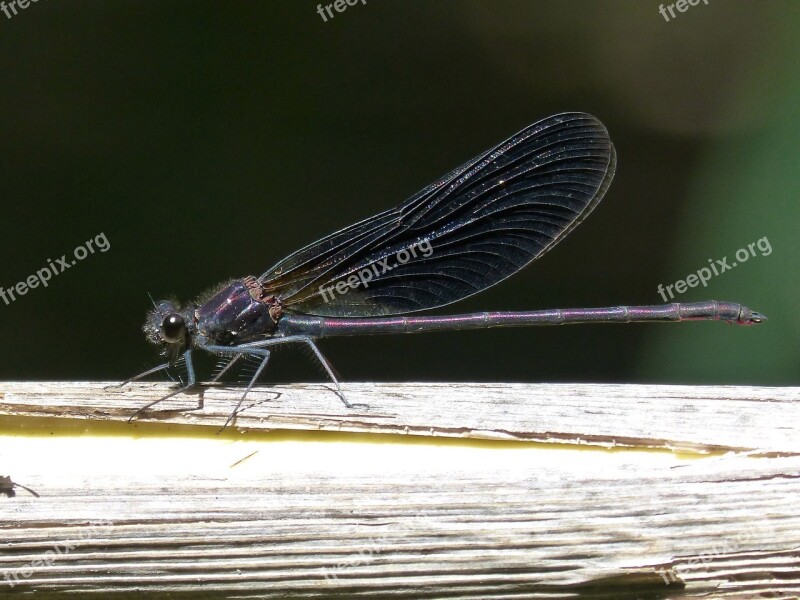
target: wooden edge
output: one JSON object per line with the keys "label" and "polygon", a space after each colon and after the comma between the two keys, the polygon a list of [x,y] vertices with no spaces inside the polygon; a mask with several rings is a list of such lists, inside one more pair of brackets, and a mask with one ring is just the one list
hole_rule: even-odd
{"label": "wooden edge", "polygon": [[[351,432],[585,444],[613,447],[654,448],[697,452],[742,451],[791,456],[800,452],[800,387],[614,385],[609,384],[395,383],[351,383],[343,386],[348,401],[369,406],[347,409],[332,390],[318,383],[256,388],[250,392],[233,424],[236,429],[246,431],[295,430]],[[50,417],[124,423],[143,406],[168,394],[173,388],[161,383],[140,383],[109,391],[105,382],[1,382],[0,387],[0,415],[11,417]],[[181,424],[218,429],[226,422],[242,393],[241,388],[216,386],[169,399],[140,414],[130,426],[133,433],[143,423]]]}

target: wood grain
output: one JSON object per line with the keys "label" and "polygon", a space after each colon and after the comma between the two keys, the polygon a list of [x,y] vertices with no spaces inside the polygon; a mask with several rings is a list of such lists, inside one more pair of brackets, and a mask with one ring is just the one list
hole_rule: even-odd
{"label": "wood grain", "polygon": [[[254,389],[234,425],[241,430],[297,429],[550,442],[673,449],[690,451],[755,450],[792,454],[800,452],[800,388],[570,384],[407,383],[403,384],[348,383],[343,387],[350,402],[367,404],[369,409],[346,409],[331,390],[321,385],[293,385]],[[106,383],[54,382],[0,382],[0,415],[126,421],[138,408],[165,395],[172,389],[164,384],[136,384],[119,391],[105,391]],[[222,427],[239,399],[241,389],[216,387],[170,399],[140,416],[138,420]],[[189,410],[202,402],[202,410]]]}
{"label": "wood grain", "polygon": [[[345,388],[351,401],[370,403],[370,410],[349,413],[331,392],[312,386],[287,386],[278,401],[263,388],[236,424],[241,431],[277,428],[396,433],[378,443],[316,444],[310,460],[296,460],[276,443],[261,441],[242,447],[240,459],[218,466],[188,450],[188,440],[119,439],[91,435],[92,422],[124,421],[134,409],[165,389],[148,383],[114,395],[91,383],[2,383],[0,470],[41,495],[0,496],[0,595],[123,598],[506,598],[510,599],[713,598],[800,598],[800,463],[796,388],[466,384],[352,384]],[[213,453],[237,444],[202,431],[222,424],[235,398],[235,389],[207,391],[202,412],[174,412],[186,399],[150,416],[161,422],[197,424],[198,444],[214,444]],[[85,421],[90,428],[85,437],[35,440],[7,434],[16,424],[38,420]],[[412,447],[408,435],[515,440],[516,444]],[[121,466],[116,472],[99,470],[90,457],[113,453]],[[187,451],[145,453],[146,446],[165,442]],[[61,454],[52,458],[30,455],[31,447]],[[86,454],[74,453],[70,441],[85,445]],[[542,446],[529,440],[558,441],[559,446]],[[129,442],[142,453],[121,451]]]}

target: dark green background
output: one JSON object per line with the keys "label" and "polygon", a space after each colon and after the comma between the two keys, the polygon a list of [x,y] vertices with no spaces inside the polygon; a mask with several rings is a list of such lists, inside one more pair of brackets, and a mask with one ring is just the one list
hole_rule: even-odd
{"label": "dark green background", "polygon": [[[680,301],[718,299],[743,302],[771,317],[767,324],[753,329],[706,323],[548,328],[329,340],[322,345],[345,380],[452,380],[792,384],[800,383],[800,325],[798,211],[800,177],[800,2],[709,0],[665,23],[655,0],[589,2],[368,0],[323,23],[313,1],[70,1],[40,0],[10,20],[0,13],[0,285],[8,288],[102,231],[112,245],[0,310],[0,377],[7,379],[120,379],[156,361],[140,330],[151,294],[189,299],[226,278],[260,273],[286,254],[335,229],[398,203],[437,177],[535,120],[566,109],[592,112],[607,125],[618,150],[618,172],[608,195],[589,220],[552,253],[505,283],[450,308],[447,312],[662,302],[656,290],[766,235],[774,249],[681,296]],[[276,355],[269,377],[283,382],[321,378],[301,352]]]}

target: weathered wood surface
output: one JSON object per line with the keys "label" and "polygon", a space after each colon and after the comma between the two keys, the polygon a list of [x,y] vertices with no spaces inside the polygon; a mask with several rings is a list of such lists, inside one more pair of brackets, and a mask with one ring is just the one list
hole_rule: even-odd
{"label": "weathered wood surface", "polygon": [[[737,450],[760,450],[791,454],[800,452],[800,388],[712,386],[677,386],[594,384],[525,384],[423,383],[389,384],[351,383],[343,387],[350,402],[367,404],[369,409],[346,409],[331,390],[321,385],[294,385],[255,389],[249,396],[234,425],[241,430],[297,429],[421,435],[675,449],[691,451]],[[0,415],[125,421],[140,407],[170,391],[166,384],[135,384],[120,391],[104,391],[105,383],[56,382],[0,382]],[[222,426],[241,395],[241,389],[216,387],[200,393],[171,398],[139,417],[138,421]],[[186,411],[201,402],[203,410]]]}
{"label": "weathered wood surface", "polygon": [[[622,386],[347,385],[350,401],[370,403],[370,410],[349,415],[331,392],[299,386],[283,387],[280,401],[259,403],[239,418],[238,428],[297,428],[408,433],[620,445],[615,451],[529,444],[419,446],[406,444],[404,436],[381,437],[382,443],[241,442],[214,435],[235,399],[234,391],[208,391],[203,414],[156,413],[159,420],[214,425],[215,429],[197,427],[201,440],[24,437],[0,437],[0,472],[41,494],[0,497],[0,595],[48,597],[243,598],[506,598],[510,599],[693,598],[800,598],[800,455],[797,450],[797,389]],[[0,384],[0,415],[3,434],[43,417],[122,420],[164,387],[145,385],[115,396],[92,384]],[[210,457],[233,450],[242,460],[213,461]],[[682,448],[684,454],[635,450],[653,448]],[[702,453],[725,448],[748,450],[708,456]],[[113,459],[111,469],[99,467],[100,459]],[[436,410],[423,404],[445,400]],[[144,427],[131,425],[133,437]],[[298,448],[313,450],[297,457]]]}

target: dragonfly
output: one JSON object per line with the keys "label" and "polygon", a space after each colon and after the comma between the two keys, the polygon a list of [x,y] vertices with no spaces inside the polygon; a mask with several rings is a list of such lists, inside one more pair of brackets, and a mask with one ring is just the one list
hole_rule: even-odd
{"label": "dragonfly", "polygon": [[245,276],[219,286],[208,297],[182,306],[167,300],[154,302],[143,329],[149,341],[161,347],[166,361],[120,384],[126,384],[185,362],[186,382],[167,395],[138,409],[134,417],[169,397],[193,390],[198,384],[192,358],[196,351],[206,351],[228,362],[210,382],[216,382],[241,358],[257,361],[257,367],[224,428],[236,417],[244,400],[266,368],[272,352],[283,346],[307,346],[335,386],[336,393],[347,408],[365,407],[348,402],[331,365],[316,345],[319,339],[336,336],[411,333],[479,328],[599,323],[676,322],[691,320],[718,320],[740,325],[754,325],[767,320],[765,316],[737,303],[717,301],[636,306],[624,306],[420,316],[413,313],[445,306],[494,286],[551,250],[583,221],[604,197],[616,170],[616,153],[607,129],[597,118],[583,112],[556,114],[535,123],[451,171],[397,206],[337,231],[293,253],[257,277]]}

